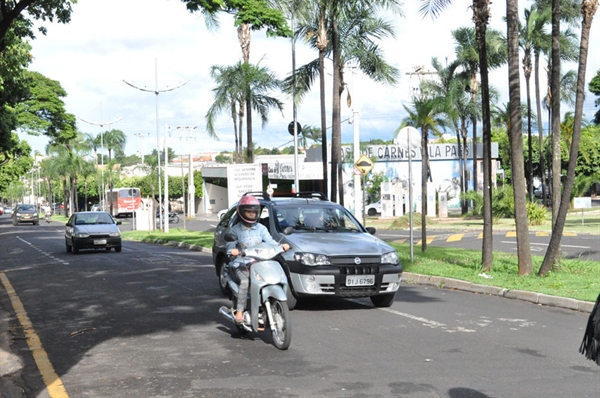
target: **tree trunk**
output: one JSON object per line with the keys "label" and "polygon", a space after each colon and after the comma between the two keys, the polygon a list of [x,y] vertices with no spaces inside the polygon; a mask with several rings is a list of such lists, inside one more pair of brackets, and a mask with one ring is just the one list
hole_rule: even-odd
{"label": "tree trunk", "polygon": [[476,26],[476,30],[481,80],[482,108],[482,123],[483,129],[482,133],[483,147],[483,188],[484,206],[482,254],[482,267],[484,271],[489,272],[492,268],[493,249],[492,212],[492,186],[491,161],[491,130],[489,96],[488,65],[487,60],[486,33],[486,29],[489,18],[489,0],[473,0],[473,16]]}
{"label": "tree trunk", "polygon": [[508,48],[510,122],[509,133],[510,137],[512,176],[514,191],[515,218],[517,237],[517,247],[519,276],[531,274],[533,267],[530,249],[526,196],[526,184],[524,168],[524,161],[521,104],[520,94],[519,58],[518,35],[518,0],[507,0],[507,26]]}
{"label": "tree trunk", "polygon": [[327,197],[330,197],[328,190],[328,158],[327,135],[327,126],[325,96],[325,51],[329,41],[327,37],[326,18],[325,7],[321,6],[319,18],[319,32],[317,40],[317,46],[319,49],[319,71],[320,93],[321,130],[322,142],[322,159],[323,181],[323,186],[324,192]]}
{"label": "tree trunk", "polygon": [[[550,85],[551,89],[551,98],[552,120],[551,124],[552,132],[552,192],[551,198],[552,204],[552,225],[554,230],[556,224],[561,197],[561,159],[560,104],[560,73],[561,69],[560,48],[560,0],[552,0],[552,62],[551,81]],[[553,259],[557,262],[554,265],[560,264],[560,255]]]}
{"label": "tree trunk", "polygon": [[546,190],[545,161],[543,142],[543,128],[542,119],[541,102],[540,93],[539,70],[539,50],[535,49],[534,52],[534,81],[536,101],[536,108],[538,123],[539,148],[540,178],[542,186],[542,203],[546,204]]}
{"label": "tree trunk", "polygon": [[425,252],[427,248],[427,227],[426,223],[427,213],[427,193],[428,171],[429,160],[428,155],[428,132],[427,128],[423,127],[422,130],[421,144],[422,162],[422,168],[421,201],[421,229],[422,231],[421,236],[422,252]]}
{"label": "tree trunk", "polygon": [[532,142],[531,119],[531,104],[530,87],[531,65],[531,58],[526,56],[524,60],[524,73],[526,84],[527,106],[527,114],[528,144],[528,148],[527,187],[527,191],[530,201],[533,201],[533,157]]}
{"label": "tree trunk", "polygon": [[[472,123],[472,160],[473,164],[472,168],[473,172],[473,189],[476,193],[479,191],[478,186],[478,166],[477,143],[477,118],[473,117],[471,121]],[[465,155],[465,161],[466,159],[466,153]],[[468,182],[466,185],[468,186]]]}
{"label": "tree trunk", "polygon": [[581,35],[576,100],[573,133],[567,172],[567,177],[561,199],[556,221],[553,226],[552,234],[547,251],[539,271],[538,275],[544,275],[549,272],[555,263],[560,252],[560,243],[569,206],[570,198],[575,178],[575,171],[579,150],[585,88],[585,77],[587,62],[589,42],[589,34],[593,17],[598,7],[598,0],[582,0],[582,13],[583,17]]}
{"label": "tree trunk", "polygon": [[[333,87],[332,110],[332,130],[331,171],[331,202],[338,202],[338,193],[343,196],[343,192],[339,190],[339,184],[338,180],[339,170],[341,166],[341,126],[340,103],[342,89],[341,80],[340,42],[337,21],[333,20],[332,25],[333,66]],[[339,2],[335,0],[332,6],[336,10]]]}
{"label": "tree trunk", "polygon": [[246,111],[247,141],[247,162],[251,164],[253,161],[253,148],[252,119],[251,104],[250,95],[246,100]]}

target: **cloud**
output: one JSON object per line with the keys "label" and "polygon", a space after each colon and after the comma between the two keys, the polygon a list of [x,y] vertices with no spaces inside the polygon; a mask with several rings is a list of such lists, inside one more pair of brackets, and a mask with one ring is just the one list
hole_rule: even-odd
{"label": "cloud", "polygon": [[[121,129],[128,138],[126,153],[149,152],[163,141],[167,126],[171,127],[170,141],[177,153],[234,149],[232,122],[226,112],[218,119],[215,127],[220,141],[212,140],[204,131],[205,115],[213,100],[212,88],[214,84],[208,73],[212,65],[232,65],[242,57],[231,16],[220,16],[221,26],[218,31],[208,31],[200,14],[191,14],[180,0],[87,0],[74,3],[72,20],[68,25],[46,24],[49,33],[32,41],[34,61],[30,68],[60,82],[69,95],[65,100],[67,111],[77,116],[80,131],[96,134],[108,128]],[[402,104],[410,104],[412,88],[418,86],[418,77],[405,74],[418,65],[428,67],[433,56],[443,62],[454,59],[454,45],[450,32],[459,27],[472,25],[472,12],[465,2],[457,2],[435,20],[418,16],[416,3],[408,0],[404,7],[405,17],[389,16],[397,28],[396,39],[389,39],[382,43],[386,59],[402,72],[399,84],[393,87],[378,84],[361,75],[345,74],[358,112],[361,140],[379,139],[390,140],[405,114]],[[266,38],[264,32],[252,32],[251,61],[269,67],[282,79],[292,71],[290,40]],[[291,145],[287,127],[293,116],[291,100],[281,95],[280,99],[286,104],[282,115],[272,110],[268,125],[262,130],[258,117],[254,118],[254,139],[260,146],[269,148]],[[320,126],[319,92],[315,89],[298,106],[298,121],[303,125]],[[597,22],[592,28],[587,83],[600,67],[600,52],[592,50],[600,47],[600,29]],[[508,81],[506,67],[491,73],[490,82],[501,91],[502,103],[508,100]],[[491,27],[504,31],[505,4],[497,1],[492,3]],[[296,44],[296,62],[297,66],[315,59],[318,55],[300,41]],[[352,142],[354,126],[346,121],[342,125],[342,142]],[[328,74],[326,101],[328,124],[331,118],[331,78]],[[47,138],[28,139],[34,148],[42,152]],[[590,117],[594,111],[593,96],[588,95],[585,113]],[[198,126],[193,137],[182,129],[176,130],[175,126]],[[343,105],[342,120],[351,119],[354,110]],[[122,120],[103,129],[97,125],[118,119]],[[138,90],[125,84],[123,80],[150,92]],[[563,65],[563,70],[576,69],[576,65]],[[157,133],[156,106],[157,99],[159,123]],[[530,2],[522,2],[521,7],[528,7]],[[95,124],[84,123],[82,118]]]}

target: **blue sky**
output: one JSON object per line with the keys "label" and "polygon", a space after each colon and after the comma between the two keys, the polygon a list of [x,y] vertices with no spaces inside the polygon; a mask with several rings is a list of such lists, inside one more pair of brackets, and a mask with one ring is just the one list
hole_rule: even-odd
{"label": "blue sky", "polygon": [[[208,72],[212,65],[233,65],[241,56],[236,31],[229,17],[222,17],[220,30],[209,31],[199,15],[189,13],[180,0],[82,0],[72,6],[74,11],[70,25],[46,24],[49,33],[32,42],[34,60],[30,68],[60,82],[69,95],[65,100],[67,111],[76,115],[80,131],[95,134],[113,128],[122,130],[128,138],[126,153],[149,152],[164,141],[165,132],[169,130],[170,144],[180,154],[234,149],[232,122],[226,113],[216,121],[218,141],[209,138],[205,132],[205,115],[213,100],[211,89],[215,86]],[[433,56],[441,60],[455,58],[451,30],[472,24],[469,2],[457,2],[436,20],[420,18],[414,1],[406,1],[403,18],[390,16],[397,28],[396,38],[382,43],[387,61],[401,70],[400,82],[394,87],[377,84],[359,74],[346,76],[358,114],[361,140],[390,139],[406,113],[402,105],[409,104],[412,88],[418,85],[418,77],[405,74],[420,64],[428,67]],[[291,71],[291,45],[288,40],[268,38],[261,32],[253,32],[251,48],[251,62],[267,66],[282,79]],[[290,98],[279,96],[286,105],[283,114],[272,111],[269,122],[263,130],[255,117],[254,139],[260,146],[270,148],[291,145],[287,127],[293,116]],[[298,121],[303,125],[320,126],[318,91],[314,90],[298,107]],[[590,81],[600,67],[600,34],[597,18],[592,28],[586,83]],[[491,73],[490,81],[501,93],[501,103],[508,102],[506,67]],[[492,2],[491,27],[504,31],[505,4],[501,1]],[[296,46],[296,64],[300,65],[315,58],[316,54],[299,41]],[[342,125],[343,142],[352,142],[354,125],[344,121]],[[26,137],[34,149],[43,152],[48,139]],[[595,111],[593,105],[594,95],[588,94],[584,113],[590,119]],[[136,90],[123,81],[146,90],[158,89],[158,138],[156,119],[156,97],[154,93]],[[353,110],[343,106],[342,120],[351,119]],[[327,107],[331,107],[331,80],[328,74]],[[562,70],[577,69],[575,64],[565,64]],[[530,2],[520,1],[521,7],[529,6]]]}

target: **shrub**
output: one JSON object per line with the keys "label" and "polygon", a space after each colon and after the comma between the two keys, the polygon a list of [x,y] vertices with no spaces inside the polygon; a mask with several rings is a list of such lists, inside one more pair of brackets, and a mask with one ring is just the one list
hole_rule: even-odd
{"label": "shrub", "polygon": [[542,225],[545,223],[547,215],[547,211],[545,207],[534,202],[527,202],[527,214],[530,227],[531,226],[537,226]]}

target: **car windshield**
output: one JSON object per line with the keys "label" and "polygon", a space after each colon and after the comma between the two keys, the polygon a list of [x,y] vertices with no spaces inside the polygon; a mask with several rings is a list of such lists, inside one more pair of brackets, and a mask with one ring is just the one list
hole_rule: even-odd
{"label": "car windshield", "polygon": [[301,231],[319,231],[354,232],[362,231],[361,227],[346,209],[340,206],[315,206],[309,203],[300,205],[279,205],[273,208],[276,214],[276,225],[281,232],[287,227],[292,227],[296,230]]}
{"label": "car windshield", "polygon": [[22,205],[17,208],[18,211],[35,211],[35,206],[33,205]]}
{"label": "car windshield", "polygon": [[78,215],[75,221],[75,225],[82,225],[105,224],[113,224],[114,222],[108,213],[97,213],[93,214],[82,214]]}

